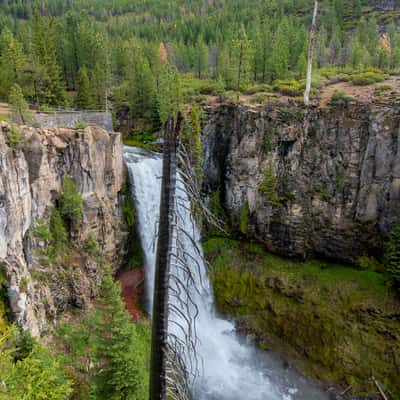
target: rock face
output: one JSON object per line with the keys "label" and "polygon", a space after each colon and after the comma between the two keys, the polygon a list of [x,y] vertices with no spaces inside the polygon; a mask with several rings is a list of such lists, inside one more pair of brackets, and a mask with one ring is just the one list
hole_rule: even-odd
{"label": "rock face", "polygon": [[66,266],[45,265],[39,254],[44,245],[32,232],[40,220],[48,222],[65,177],[70,176],[75,182],[83,200],[83,224],[73,238],[78,244],[90,236],[97,240],[104,255],[114,262],[118,262],[124,241],[122,216],[119,198],[124,178],[121,138],[119,134],[107,132],[101,128],[89,127],[83,130],[21,128],[24,144],[11,144],[7,137],[11,129],[3,122],[0,132],[0,265],[6,272],[10,304],[17,323],[34,335],[38,335],[46,330],[55,318],[71,306],[86,307],[96,295],[96,288],[101,275],[100,264],[91,257],[76,252],[76,256],[69,259]]}
{"label": "rock face", "polygon": [[399,10],[400,8],[400,1],[398,0],[368,0],[368,5],[372,7],[374,10],[381,11],[388,11]]}
{"label": "rock face", "polygon": [[[384,240],[394,223],[400,210],[400,115],[397,108],[383,105],[350,104],[326,109],[312,109],[306,117],[303,108],[284,105],[275,105],[262,109],[228,106],[219,106],[207,109],[203,131],[205,182],[205,189],[208,194],[220,188],[222,203],[235,226],[239,227],[239,221],[245,207],[249,209],[247,235],[266,244],[269,249],[286,256],[303,258],[311,254],[344,261],[355,262],[362,255],[378,256],[382,254]],[[276,193],[281,203],[274,206],[259,188],[271,164],[277,180]]]}

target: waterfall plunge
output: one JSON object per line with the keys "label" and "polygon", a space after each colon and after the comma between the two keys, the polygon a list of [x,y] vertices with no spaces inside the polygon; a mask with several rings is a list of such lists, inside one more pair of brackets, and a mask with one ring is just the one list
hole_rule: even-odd
{"label": "waterfall plunge", "polygon": [[[283,367],[283,363],[263,352],[259,352],[250,344],[241,342],[236,335],[233,324],[216,316],[212,291],[207,275],[203,257],[194,250],[190,239],[183,240],[185,249],[196,261],[192,271],[201,291],[190,291],[199,311],[196,321],[198,339],[197,352],[203,363],[202,376],[195,381],[192,388],[194,400],[323,400],[328,398],[318,389],[313,387],[302,377],[296,373]],[[145,256],[147,279],[147,293],[152,294],[154,282],[157,224],[159,217],[162,165],[162,159],[160,155],[135,148],[125,147],[124,156],[129,172],[136,204],[139,232]],[[199,231],[192,225],[188,197],[182,183],[178,183],[177,191],[182,205],[178,207],[178,223],[188,232],[193,232],[193,239],[201,249]],[[149,309],[151,309],[152,296],[149,295]]]}

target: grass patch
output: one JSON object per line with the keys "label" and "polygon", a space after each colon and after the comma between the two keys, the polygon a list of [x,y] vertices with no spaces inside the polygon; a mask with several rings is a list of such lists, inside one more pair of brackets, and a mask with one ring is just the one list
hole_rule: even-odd
{"label": "grass patch", "polygon": [[133,131],[128,137],[124,139],[124,144],[128,146],[138,147],[143,148],[150,151],[160,151],[159,145],[155,144],[156,138],[151,131]]}
{"label": "grass patch", "polygon": [[365,72],[359,73],[351,75],[350,80],[350,81],[353,85],[360,86],[365,86],[384,81],[386,76],[382,73],[384,72],[372,71],[367,71]]}

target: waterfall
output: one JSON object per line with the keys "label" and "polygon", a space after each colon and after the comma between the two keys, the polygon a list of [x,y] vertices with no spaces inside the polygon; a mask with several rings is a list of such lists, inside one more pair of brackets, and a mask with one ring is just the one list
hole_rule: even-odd
{"label": "waterfall", "polygon": [[[177,223],[187,232],[191,232],[191,238],[182,239],[184,249],[193,261],[192,271],[198,290],[190,289],[190,294],[196,304],[198,313],[196,320],[198,341],[196,350],[203,363],[202,376],[194,381],[192,389],[194,400],[324,400],[328,397],[320,390],[312,385],[304,378],[284,365],[282,361],[264,352],[257,351],[253,345],[239,338],[232,323],[217,317],[215,309],[213,295],[202,254],[194,249],[193,243],[197,243],[197,247],[201,250],[200,233],[193,223],[188,196],[182,182],[178,180],[177,191],[179,198],[177,211],[178,217]],[[158,154],[145,151],[137,148],[125,147],[124,158],[129,171],[137,213],[138,227],[144,253],[147,279],[148,309],[151,310],[154,280],[157,227],[159,213],[162,167],[162,157]]]}

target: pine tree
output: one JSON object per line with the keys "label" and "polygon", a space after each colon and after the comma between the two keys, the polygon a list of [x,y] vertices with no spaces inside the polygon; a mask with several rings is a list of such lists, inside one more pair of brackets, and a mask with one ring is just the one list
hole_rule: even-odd
{"label": "pine tree", "polygon": [[206,75],[208,70],[209,65],[208,52],[208,48],[205,43],[201,36],[199,37],[196,44],[195,51],[195,72],[198,78],[200,79]]}
{"label": "pine tree", "polygon": [[125,311],[123,303],[120,297],[120,289],[113,281],[110,269],[106,267],[100,289],[99,305],[96,309],[96,356],[97,372],[95,376],[95,386],[96,400],[142,400],[146,398],[148,393],[148,382],[146,353],[147,349],[138,347],[140,333],[136,327],[130,320],[129,314]]}
{"label": "pine tree", "polygon": [[25,87],[27,82],[26,74],[27,62],[26,56],[23,52],[22,45],[14,37],[10,30],[4,29],[0,36],[0,96],[7,99],[11,86],[14,84],[18,84]]}
{"label": "pine tree", "polygon": [[390,234],[389,241],[386,247],[384,263],[388,272],[393,279],[396,285],[400,288],[400,223],[397,222]]}
{"label": "pine tree", "polygon": [[133,65],[133,71],[130,87],[130,100],[131,112],[133,116],[141,117],[146,115],[150,116],[156,107],[156,82],[153,76],[148,60],[144,57],[139,49],[138,49],[135,54]]}
{"label": "pine tree", "polygon": [[61,105],[63,106],[67,104],[67,97],[64,84],[62,80],[61,70],[57,60],[57,54],[54,42],[54,35],[50,26],[39,13],[37,9],[33,16],[32,27],[33,73],[35,92],[35,98],[41,103],[52,105]]}
{"label": "pine tree", "polygon": [[13,357],[16,351],[16,347],[14,341],[15,333],[11,327],[5,334],[0,337],[0,379],[1,383],[0,394],[0,399],[11,400],[39,399],[54,400],[68,400],[72,391],[72,383],[65,375],[60,364],[59,360],[37,343],[33,343],[33,348],[25,355],[16,362]]}
{"label": "pine tree", "polygon": [[235,78],[235,87],[239,97],[239,92],[242,86],[248,83],[251,77],[251,61],[252,57],[251,50],[251,43],[249,39],[245,29],[242,24],[236,37],[234,38],[232,46],[232,59],[231,66],[234,70],[233,75]]}
{"label": "pine tree", "polygon": [[162,73],[160,77],[159,89],[157,94],[158,110],[160,120],[163,124],[169,116],[175,117],[181,107],[182,100],[182,96],[180,79],[178,71],[174,67],[169,64],[165,64]]}
{"label": "pine tree", "polygon": [[197,104],[193,104],[190,112],[188,117],[189,123],[184,130],[182,136],[182,142],[185,147],[187,151],[198,179],[199,186],[202,176],[202,154],[201,131],[201,118],[200,109]]}
{"label": "pine tree", "polygon": [[272,80],[279,79],[285,79],[288,73],[289,67],[290,49],[289,51],[288,22],[286,17],[280,24],[276,33],[271,57],[271,64]]}
{"label": "pine tree", "polygon": [[94,109],[94,103],[92,89],[89,79],[88,71],[85,66],[79,69],[78,75],[77,86],[77,91],[76,104],[79,109]]}
{"label": "pine tree", "polygon": [[29,124],[32,120],[32,115],[29,110],[29,105],[25,99],[21,88],[18,84],[14,84],[11,88],[9,96],[9,103],[12,111],[16,119],[20,123],[25,124]]}
{"label": "pine tree", "polygon": [[96,109],[102,110],[105,108],[106,102],[107,80],[106,72],[104,67],[102,66],[100,62],[97,62],[94,69],[91,73],[91,92],[93,95],[93,104]]}

